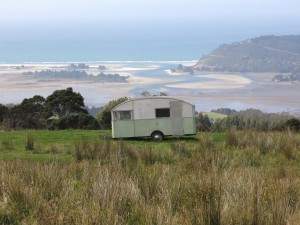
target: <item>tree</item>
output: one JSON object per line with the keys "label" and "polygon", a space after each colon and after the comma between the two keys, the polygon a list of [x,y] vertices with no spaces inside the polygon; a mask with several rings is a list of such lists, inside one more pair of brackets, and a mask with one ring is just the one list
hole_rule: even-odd
{"label": "tree", "polygon": [[79,113],[79,114],[67,116],[62,117],[56,120],[53,120],[49,126],[49,129],[52,130],[58,130],[71,129],[75,129],[94,130],[99,129],[99,125],[97,121],[93,116],[85,114],[86,113]]}
{"label": "tree", "polygon": [[111,110],[116,106],[121,103],[126,101],[130,99],[127,97],[121,97],[121,98],[114,100],[110,101],[108,104],[104,106],[102,110],[97,114],[96,118],[99,123],[101,129],[111,129]]}
{"label": "tree", "polygon": [[225,115],[232,115],[236,113],[237,113],[237,111],[233,109],[227,108],[217,108],[219,109],[211,110],[211,112],[213,112]]}
{"label": "tree", "polygon": [[8,107],[4,105],[0,104],[0,124],[2,122],[5,117],[6,113],[8,112]]}
{"label": "tree", "polygon": [[3,121],[3,124],[5,128],[10,129],[16,129],[20,126],[18,126],[18,122],[21,121],[17,118],[19,118],[19,105],[14,105],[16,106],[12,106],[7,113]]}
{"label": "tree", "polygon": [[43,114],[44,108],[45,99],[41,96],[37,95],[29,99],[25,98],[20,105],[15,105],[9,108],[3,121],[3,125],[8,129],[42,129],[46,127],[46,121]]}
{"label": "tree", "polygon": [[300,120],[295,118],[290,118],[292,119],[287,120],[284,125],[284,127],[288,128],[296,132],[299,132],[300,130]]}
{"label": "tree", "polygon": [[211,123],[209,119],[207,114],[205,115],[204,115],[201,113],[199,113],[198,117],[196,119],[197,123],[196,121],[196,127],[197,131],[209,131],[211,127],[212,124]]}
{"label": "tree", "polygon": [[234,126],[237,129],[243,129],[260,130],[264,131],[273,130],[280,130],[286,127],[285,123],[288,119],[292,119],[290,115],[285,113],[265,113],[259,110],[255,109],[247,109],[235,113],[224,118],[217,123],[213,125],[212,130],[222,132]]}
{"label": "tree", "polygon": [[141,92],[141,96],[147,97],[151,96],[150,92],[144,90],[144,91]]}
{"label": "tree", "polygon": [[48,118],[55,115],[59,117],[68,116],[80,113],[80,112],[88,114],[87,113],[87,112],[84,108],[84,98],[80,95],[82,94],[74,92],[72,88],[70,87],[66,89],[58,90],[54,91],[51,95],[46,98],[45,107],[45,117]]}
{"label": "tree", "polygon": [[98,113],[103,107],[102,105],[102,107],[98,107],[92,106],[90,109],[87,105],[85,108],[89,114],[90,115],[94,116],[92,117],[96,117],[96,116]]}
{"label": "tree", "polygon": [[165,92],[160,92],[159,96],[167,96],[169,95]]}
{"label": "tree", "polygon": [[45,98],[39,95],[35,95],[34,97],[27,99],[27,98],[22,101],[22,102],[18,107],[18,114],[19,114],[18,118],[19,122],[19,126],[24,129],[41,129],[45,128],[46,124],[46,120],[43,113],[44,111]]}

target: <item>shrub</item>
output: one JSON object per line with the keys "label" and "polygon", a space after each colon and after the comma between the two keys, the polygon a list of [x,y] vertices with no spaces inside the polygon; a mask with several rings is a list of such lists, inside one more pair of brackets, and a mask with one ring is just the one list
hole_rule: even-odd
{"label": "shrub", "polygon": [[292,119],[287,120],[284,125],[285,129],[286,128],[292,129],[291,130],[296,132],[300,132],[300,120],[295,118],[290,118]]}
{"label": "shrub", "polygon": [[90,115],[82,113],[80,113],[78,114],[69,116],[65,116],[55,120],[53,120],[49,126],[49,129],[52,130],[58,130],[71,129],[75,129],[94,130],[99,129],[99,125],[96,119]]}

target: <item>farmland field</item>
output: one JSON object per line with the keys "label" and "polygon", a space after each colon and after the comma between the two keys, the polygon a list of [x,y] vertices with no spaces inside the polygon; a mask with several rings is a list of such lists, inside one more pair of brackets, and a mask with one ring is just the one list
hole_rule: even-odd
{"label": "farmland field", "polygon": [[22,131],[0,132],[0,224],[297,224],[300,219],[300,139],[299,134],[288,132],[262,132],[229,130],[225,133],[200,133],[194,136],[168,138],[162,142],[155,142],[145,139],[110,140],[110,131],[86,131],[78,130],[56,131],[31,131]]}

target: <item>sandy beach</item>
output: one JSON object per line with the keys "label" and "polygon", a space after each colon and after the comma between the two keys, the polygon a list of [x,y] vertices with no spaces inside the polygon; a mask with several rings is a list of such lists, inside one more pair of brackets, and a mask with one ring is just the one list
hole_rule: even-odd
{"label": "sandy beach", "polygon": [[[270,112],[279,112],[288,111],[294,113],[300,113],[300,103],[298,99],[300,92],[299,83],[277,83],[272,81],[273,74],[224,74],[218,73],[196,74],[192,75],[179,73],[170,75],[162,64],[156,64],[152,62],[140,64],[112,63],[102,64],[107,68],[103,72],[112,74],[117,73],[122,76],[129,76],[127,83],[114,83],[96,82],[88,80],[80,80],[60,79],[44,81],[40,81],[33,77],[24,76],[22,73],[27,71],[54,70],[63,70],[68,68],[68,64],[28,64],[21,68],[20,65],[8,64],[0,64],[0,104],[7,104],[11,103],[15,104],[19,103],[25,98],[29,98],[35,95],[41,95],[46,97],[56,90],[71,87],[76,91],[81,93],[85,100],[85,104],[91,106],[100,106],[104,105],[109,101],[124,96],[133,97],[141,97],[140,93],[143,91],[148,91],[152,94],[156,94],[161,91],[165,92],[169,95],[189,101],[196,105],[197,111],[207,111],[222,107],[231,108],[239,110],[249,108],[255,108]],[[99,73],[98,64],[89,64],[89,68],[86,72],[90,74],[95,75]]]}

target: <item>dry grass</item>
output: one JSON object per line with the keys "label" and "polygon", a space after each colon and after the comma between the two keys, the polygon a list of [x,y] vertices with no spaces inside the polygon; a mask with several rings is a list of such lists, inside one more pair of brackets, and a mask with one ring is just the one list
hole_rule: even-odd
{"label": "dry grass", "polygon": [[[158,151],[146,146],[139,148],[135,145],[122,141],[100,140],[89,142],[81,140],[74,146],[74,160],[66,162],[54,161],[45,163],[20,160],[0,161],[0,224],[189,224],[217,225],[222,224],[264,225],[283,224],[298,224],[300,216],[300,193],[299,140],[296,135],[289,132],[283,133],[265,133],[229,131],[224,144],[215,144],[208,134],[201,135],[198,144],[191,148],[183,141],[172,142],[170,151]],[[54,154],[59,150],[53,147]]]}

